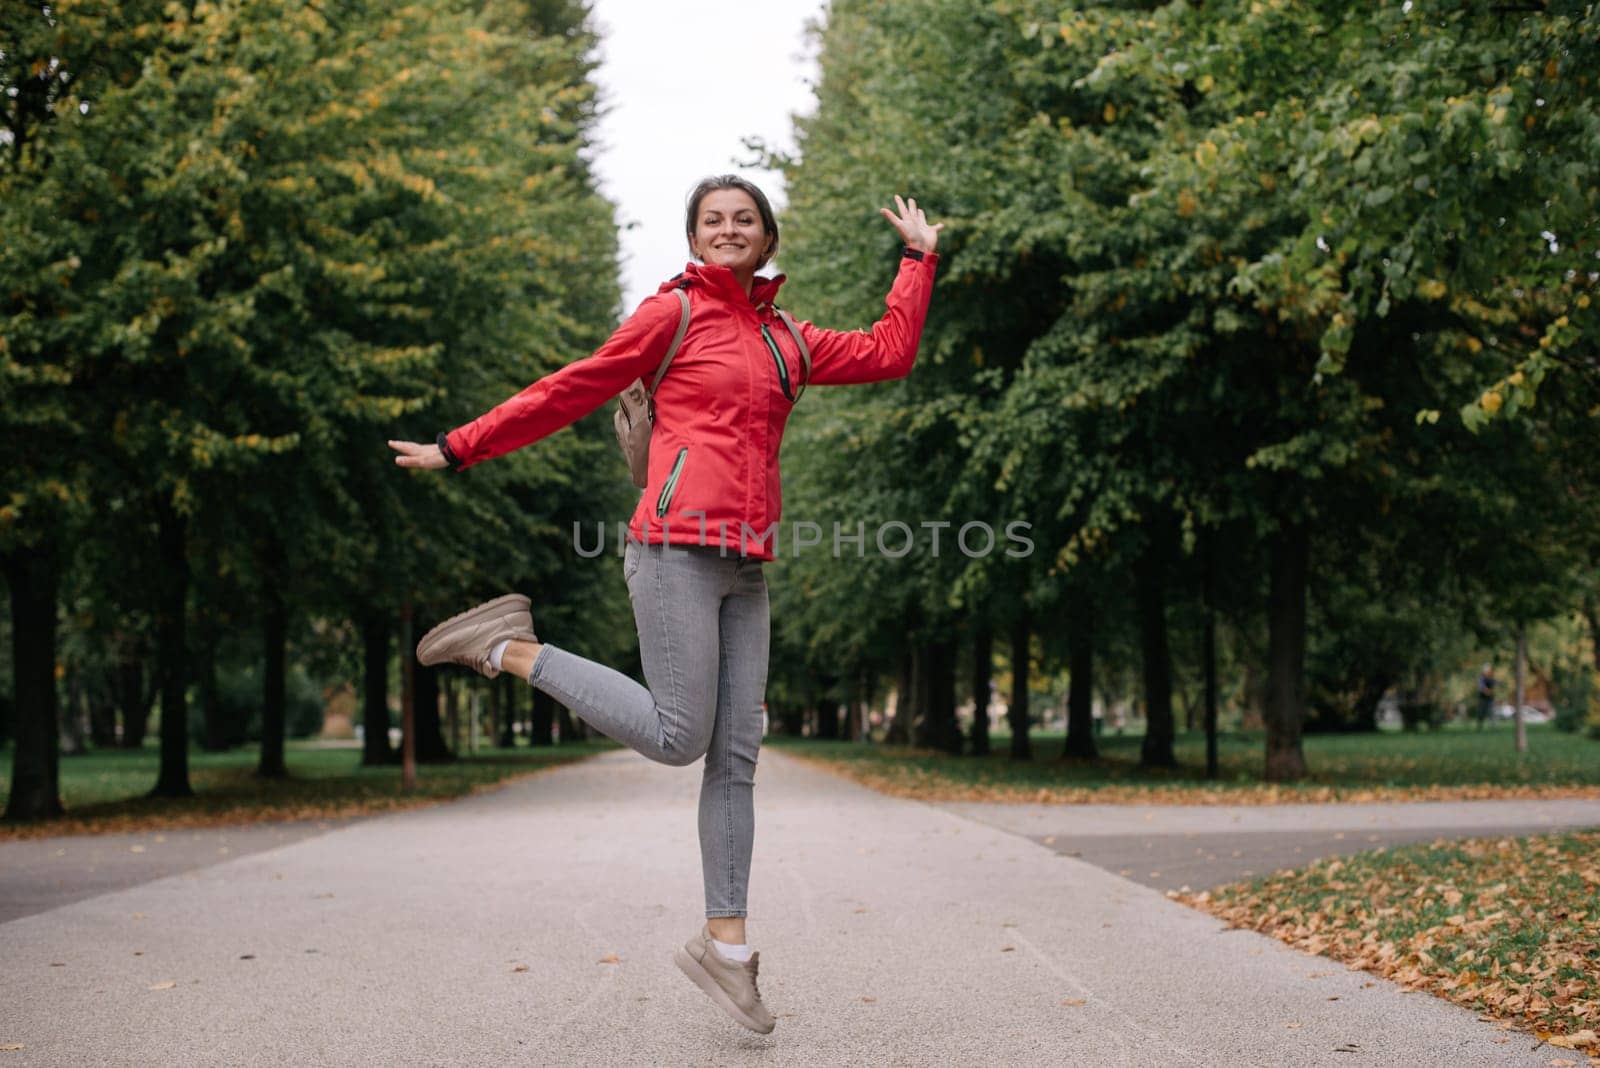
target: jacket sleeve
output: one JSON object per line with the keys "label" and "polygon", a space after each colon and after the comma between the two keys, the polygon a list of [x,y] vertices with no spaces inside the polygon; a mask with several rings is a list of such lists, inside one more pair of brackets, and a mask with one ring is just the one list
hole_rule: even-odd
{"label": "jacket sleeve", "polygon": [[898,274],[886,299],[887,311],[870,329],[845,332],[822,329],[804,321],[798,324],[812,354],[813,366],[808,384],[823,385],[868,383],[905,377],[912,369],[931,296],[938,257],[936,253],[908,253],[901,259]]}
{"label": "jacket sleeve", "polygon": [[649,296],[595,353],[575,361],[542,378],[474,420],[446,434],[446,440],[460,470],[535,442],[577,421],[623,391],[634,379],[652,376],[670,344],[682,314],[680,302],[670,292]]}

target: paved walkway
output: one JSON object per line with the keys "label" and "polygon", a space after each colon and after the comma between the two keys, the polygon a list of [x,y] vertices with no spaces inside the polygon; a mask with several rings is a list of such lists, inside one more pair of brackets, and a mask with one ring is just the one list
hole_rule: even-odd
{"label": "paved walkway", "polygon": [[353,819],[267,823],[238,827],[215,827],[107,834],[86,834],[0,842],[0,923],[172,875],[183,874],[227,860],[286,845],[353,823]]}
{"label": "paved walkway", "polygon": [[1444,839],[1529,834],[1600,826],[1600,799],[1554,799],[1214,806],[987,804],[961,803],[942,806],[952,812],[1025,837],[1063,855],[1080,858],[1129,879],[1160,890],[1198,890],[1287,868],[1301,867],[1320,857],[1345,855],[1373,848]]}
{"label": "paved walkway", "polygon": [[726,1019],[670,963],[671,949],[698,928],[699,866],[694,841],[696,774],[615,752],[449,805],[379,818],[0,924],[0,1043],[4,1065],[332,1064],[1191,1065],[1545,1065],[1560,1052],[1478,1021],[1472,1013],[1222,924],[1130,881],[1020,835],[948,808],[887,798],[768,750],[761,768],[751,936],[764,955],[762,989],[780,1024],[773,1036],[754,1036]]}

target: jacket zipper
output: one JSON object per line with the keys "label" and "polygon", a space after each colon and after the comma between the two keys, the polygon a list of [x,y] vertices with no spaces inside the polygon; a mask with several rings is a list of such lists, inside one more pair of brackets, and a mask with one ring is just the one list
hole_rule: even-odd
{"label": "jacket zipper", "polygon": [[760,328],[763,337],[772,355],[776,365],[779,377],[781,390],[786,398],[792,403],[795,399],[792,392],[785,362],[775,341],[767,326],[763,323]]}
{"label": "jacket zipper", "polygon": [[680,448],[671,471],[662,488],[656,504],[656,514],[658,518],[666,514],[680,477],[689,447],[685,446]]}

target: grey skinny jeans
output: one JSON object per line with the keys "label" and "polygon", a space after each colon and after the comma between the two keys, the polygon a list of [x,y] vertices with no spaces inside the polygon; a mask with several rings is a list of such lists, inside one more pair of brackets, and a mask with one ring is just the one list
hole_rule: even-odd
{"label": "grey skinny jeans", "polygon": [[624,551],[624,573],[633,606],[647,688],[615,670],[545,643],[531,670],[529,683],[561,702],[594,728],[657,762],[683,767],[705,757],[698,818],[707,917],[745,917],[754,832],[753,779],[763,732],[763,703],[769,655],[769,604],[761,560],[723,554],[721,547],[642,545],[629,540]]}

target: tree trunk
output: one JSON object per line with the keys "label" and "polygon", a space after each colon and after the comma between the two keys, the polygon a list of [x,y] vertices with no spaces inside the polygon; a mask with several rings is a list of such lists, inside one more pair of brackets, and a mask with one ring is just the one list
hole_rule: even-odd
{"label": "tree trunk", "polygon": [[[414,668],[414,706],[416,759],[418,763],[449,763],[455,758],[443,738],[439,704],[439,686],[438,669],[417,664]],[[426,634],[427,628],[416,626],[415,631]]]}
{"label": "tree trunk", "polygon": [[958,649],[954,639],[946,638],[927,645],[927,712],[929,727],[927,744],[953,755],[960,755],[962,751],[962,740],[956,717],[955,682],[955,665]]}
{"label": "tree trunk", "polygon": [[209,617],[202,617],[201,624],[203,631],[200,640],[198,669],[202,707],[202,750],[209,752],[221,752],[229,748],[229,736],[224,719],[217,670],[217,629]]}
{"label": "tree trunk", "polygon": [[1094,759],[1098,757],[1097,745],[1093,732],[1093,652],[1094,634],[1093,603],[1088,594],[1081,592],[1069,599],[1066,626],[1069,662],[1068,729],[1062,758]]}
{"label": "tree trunk", "polygon": [[929,745],[929,705],[930,683],[929,674],[930,660],[929,643],[919,640],[912,645],[912,670],[910,699],[907,706],[907,727],[908,743],[915,748]]}
{"label": "tree trunk", "polygon": [[115,671],[114,686],[117,703],[121,709],[123,728],[121,743],[124,748],[141,749],[147,733],[154,692],[153,688],[146,683],[143,657],[125,649],[119,656]]}
{"label": "tree trunk", "polygon": [[1141,749],[1140,768],[1177,768],[1174,752],[1175,730],[1172,707],[1172,668],[1165,615],[1166,552],[1163,537],[1159,534],[1139,562],[1136,582],[1139,602],[1143,688],[1146,706],[1146,731]]}
{"label": "tree trunk", "polygon": [[456,679],[449,677],[439,679],[439,685],[443,693],[447,734],[446,744],[453,753],[458,754],[462,751],[461,734],[461,720],[459,704],[459,685]]}
{"label": "tree trunk", "polygon": [[555,710],[559,739],[561,744],[576,740],[575,723],[576,719],[567,707],[551,698]]}
{"label": "tree trunk", "polygon": [[1513,717],[1515,737],[1515,752],[1526,753],[1528,749],[1527,733],[1523,713],[1526,696],[1526,637],[1524,625],[1519,620],[1516,631],[1515,690]]}
{"label": "tree trunk", "polygon": [[1355,700],[1351,730],[1358,732],[1376,732],[1378,728],[1378,711],[1383,696],[1395,681],[1386,675],[1376,675],[1365,680]]}
{"label": "tree trunk", "polygon": [[914,644],[908,637],[901,649],[897,685],[895,714],[886,727],[885,744],[908,745],[911,739],[910,727],[913,714],[913,692],[915,679]]}
{"label": "tree trunk", "polygon": [[839,736],[840,704],[835,695],[839,680],[831,676],[822,678],[819,694],[815,703],[816,717],[816,726],[815,737],[822,739],[837,740]]}
{"label": "tree trunk", "polygon": [[260,747],[257,775],[264,778],[283,779],[288,777],[285,759],[286,707],[286,655],[288,612],[284,591],[285,583],[282,546],[275,539],[269,544],[265,555],[263,573],[266,579],[263,627],[263,699]]}
{"label": "tree trunk", "polygon": [[1264,713],[1266,732],[1265,779],[1276,782],[1297,780],[1307,774],[1302,745],[1305,687],[1306,606],[1310,542],[1309,528],[1302,524],[1283,527],[1272,541],[1268,614],[1269,636],[1267,692]]}
{"label": "tree trunk", "polygon": [[875,670],[863,670],[863,699],[859,724],[859,735],[853,740],[867,742],[872,740],[872,732],[871,715],[875,700],[875,685],[878,677]]}
{"label": "tree trunk", "polygon": [[1600,606],[1593,597],[1585,598],[1583,612],[1589,627],[1592,647],[1592,666],[1596,672],[1600,672]]}
{"label": "tree trunk", "polygon": [[87,751],[88,746],[86,717],[83,706],[82,672],[75,671],[68,675],[66,699],[59,718],[61,728],[60,751],[65,755],[78,755]]}
{"label": "tree trunk", "polygon": [[1206,743],[1206,777],[1215,780],[1220,776],[1218,745],[1218,694],[1214,583],[1214,561],[1209,533],[1206,542],[1202,590],[1203,604],[1202,657],[1204,677],[1204,724]]}
{"label": "tree trunk", "polygon": [[[105,674],[101,673],[98,684],[89,686],[89,700],[90,732],[92,744],[98,749],[112,749],[118,746],[115,694],[105,683]],[[5,736],[0,733],[0,740]]]}
{"label": "tree trunk", "polygon": [[866,671],[864,667],[858,667],[854,675],[853,684],[845,707],[844,722],[842,728],[842,735],[845,740],[852,743],[859,741],[866,714],[862,706],[863,696],[866,686]]}
{"label": "tree trunk", "polygon": [[551,696],[535,688],[532,698],[530,745],[541,747],[547,747],[553,744],[552,730],[555,718],[555,701]]}
{"label": "tree trunk", "polygon": [[842,710],[841,702],[832,694],[825,694],[819,701],[817,706],[819,737],[835,740],[839,739],[841,731],[840,723]]}
{"label": "tree trunk", "polygon": [[15,739],[12,757],[11,788],[5,812],[6,821],[52,819],[64,813],[59,794],[58,702],[55,672],[57,649],[57,605],[60,571],[53,544],[34,550],[7,554],[3,561],[10,594],[12,613],[12,657]]}
{"label": "tree trunk", "polygon": [[188,777],[188,760],[186,690],[187,675],[186,616],[189,573],[186,552],[186,521],[167,500],[157,506],[160,568],[157,615],[157,664],[161,705],[160,744],[160,772],[150,797],[193,797]]}
{"label": "tree trunk", "polygon": [[971,692],[974,704],[974,714],[970,734],[971,752],[973,756],[989,756],[991,751],[988,711],[992,676],[993,638],[988,621],[979,619],[974,631],[971,666]]}
{"label": "tree trunk", "polygon": [[498,744],[501,748],[512,749],[516,744],[515,726],[517,722],[517,698],[521,688],[511,675],[502,675],[496,682],[499,688],[498,710],[500,721]]}
{"label": "tree trunk", "polygon": [[1029,715],[1029,673],[1031,626],[1028,610],[1023,606],[1013,624],[1010,637],[1013,682],[1008,713],[1008,720],[1011,730],[1010,759],[1018,761],[1032,760]]}
{"label": "tree trunk", "polygon": [[497,745],[500,729],[501,695],[504,687],[499,684],[501,680],[496,679],[488,681],[487,690],[488,721],[485,745]]}
{"label": "tree trunk", "polygon": [[389,725],[390,717],[387,700],[390,623],[386,615],[379,611],[370,611],[361,623],[363,650],[363,694],[362,698],[363,750],[361,763],[365,766],[387,765],[393,762],[395,756],[389,741]]}

